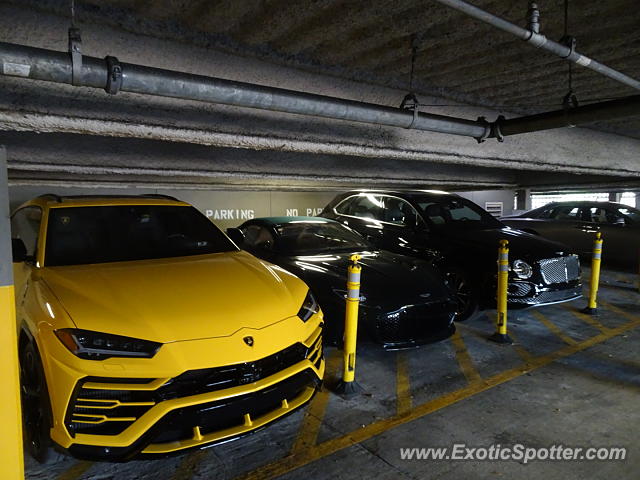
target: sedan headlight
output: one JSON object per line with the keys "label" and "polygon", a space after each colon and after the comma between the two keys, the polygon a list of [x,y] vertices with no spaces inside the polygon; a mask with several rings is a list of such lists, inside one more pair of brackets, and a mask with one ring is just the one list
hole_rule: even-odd
{"label": "sedan headlight", "polygon": [[94,360],[103,360],[112,357],[127,357],[150,358],[155,355],[162,344],[155,342],[116,335],[78,329],[59,329],[54,332],[58,338],[65,346],[70,351],[79,358]]}
{"label": "sedan headlight", "polygon": [[517,277],[523,279],[527,279],[531,277],[533,273],[533,269],[529,264],[522,260],[517,259],[513,262],[512,266],[512,270]]}
{"label": "sedan headlight", "polygon": [[309,291],[297,315],[300,319],[304,322],[308,321],[311,316],[319,312],[320,308],[311,291]]}

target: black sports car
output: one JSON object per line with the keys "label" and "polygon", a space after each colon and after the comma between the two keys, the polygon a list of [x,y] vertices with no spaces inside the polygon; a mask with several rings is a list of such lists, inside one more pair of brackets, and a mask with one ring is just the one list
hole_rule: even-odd
{"label": "black sports car", "polygon": [[582,292],[579,258],[564,245],[508,227],[471,201],[457,195],[436,191],[355,191],[336,196],[324,209],[320,216],[340,221],[362,234],[378,248],[412,256],[432,258],[436,249],[442,256],[441,267],[458,300],[457,319],[463,320],[472,316],[481,308],[491,308],[495,306],[497,248],[499,239],[507,239],[510,244],[510,268],[508,294],[509,308],[520,308],[569,301],[580,297]]}
{"label": "black sports car", "polygon": [[361,293],[359,323],[360,331],[366,330],[374,340],[381,343],[388,349],[409,347],[449,337],[455,330],[453,324],[455,303],[438,270],[427,261],[378,250],[357,233],[337,222],[316,217],[272,217],[255,219],[246,222],[237,229],[226,230],[231,238],[257,257],[277,265],[298,276],[306,282],[316,297],[325,315],[325,338],[332,342],[341,341],[344,326],[347,268],[351,254],[357,253],[362,256]]}

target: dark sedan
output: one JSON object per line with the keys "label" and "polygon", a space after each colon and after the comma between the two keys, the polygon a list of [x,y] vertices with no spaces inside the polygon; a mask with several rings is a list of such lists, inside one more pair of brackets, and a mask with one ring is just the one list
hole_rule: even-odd
{"label": "dark sedan", "polygon": [[357,191],[338,195],[325,208],[320,216],[339,221],[359,232],[379,248],[417,257],[432,257],[435,250],[442,255],[441,265],[449,284],[456,294],[458,304],[457,313],[459,321],[470,318],[481,308],[495,307],[496,264],[498,241],[506,238],[510,243],[510,266],[508,300],[510,308],[536,306],[572,300],[581,297],[580,268],[578,256],[565,246],[522,231],[510,229],[474,203],[457,195],[436,191]]}
{"label": "dark sedan", "polygon": [[362,330],[366,330],[374,340],[381,343],[387,348],[405,348],[449,337],[455,330],[453,323],[455,308],[449,289],[445,285],[439,271],[428,262],[405,256],[378,250],[357,233],[337,222],[316,217],[273,217],[254,219],[246,222],[237,229],[229,229],[228,234],[237,242],[242,242],[242,247],[256,256],[281,267],[296,275],[306,282],[316,297],[325,315],[325,338],[332,342],[341,341],[344,325],[347,267],[351,254],[361,254],[362,279],[359,324]]}
{"label": "dark sedan", "polygon": [[602,257],[605,265],[610,264],[637,271],[640,242],[640,210],[620,203],[606,202],[582,201],[578,202],[555,202],[519,215],[505,217],[501,220],[509,226],[567,244],[582,255],[587,256],[591,253],[596,232],[601,232],[604,239],[604,245]]}

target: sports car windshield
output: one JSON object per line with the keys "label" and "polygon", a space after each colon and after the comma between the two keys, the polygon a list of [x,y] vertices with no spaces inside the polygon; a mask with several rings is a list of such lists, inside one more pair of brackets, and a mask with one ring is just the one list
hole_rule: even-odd
{"label": "sports car windshield", "polygon": [[462,198],[446,199],[423,198],[416,201],[421,210],[422,215],[431,230],[445,230],[450,229],[465,230],[497,228],[502,228],[503,224],[496,219],[490,214],[472,202]]}
{"label": "sports car windshield", "polygon": [[128,261],[187,256],[233,251],[238,250],[219,229],[193,207],[181,206],[126,205],[122,206],[101,206],[56,208],[50,209],[46,243],[45,266],[58,266]]}
{"label": "sports car windshield", "polygon": [[303,222],[293,222],[278,226],[275,230],[278,234],[278,250],[282,253],[290,255],[305,255],[318,253],[371,250],[371,245],[357,233],[340,224],[321,221],[316,222],[307,221]]}

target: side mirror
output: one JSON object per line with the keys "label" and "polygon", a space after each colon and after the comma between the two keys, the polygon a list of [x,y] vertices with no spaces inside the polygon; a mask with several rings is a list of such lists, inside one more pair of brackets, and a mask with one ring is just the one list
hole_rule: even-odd
{"label": "side mirror", "polygon": [[13,263],[20,263],[26,261],[28,258],[26,247],[22,239],[16,238],[12,238],[12,251]]}
{"label": "side mirror", "polygon": [[244,243],[245,239],[244,233],[243,233],[241,229],[237,228],[228,228],[226,231],[227,234],[232,241],[241,248]]}

